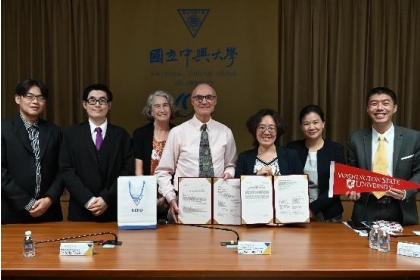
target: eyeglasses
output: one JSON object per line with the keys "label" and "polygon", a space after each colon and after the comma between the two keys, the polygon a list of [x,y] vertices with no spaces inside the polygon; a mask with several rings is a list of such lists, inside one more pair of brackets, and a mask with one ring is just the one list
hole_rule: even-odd
{"label": "eyeglasses", "polygon": [[88,100],[87,98],[87,103],[90,105],[96,105],[96,104],[98,101],[100,105],[106,105],[108,102],[108,100],[104,98],[97,99],[93,98],[89,98]]}
{"label": "eyeglasses", "polygon": [[212,95],[207,95],[205,96],[201,95],[198,95],[190,97],[194,99],[198,102],[202,102],[205,98],[207,102],[210,102],[216,98],[218,96]]}
{"label": "eyeglasses", "polygon": [[28,93],[22,96],[27,100],[31,102],[36,99],[37,101],[41,103],[46,101],[46,98],[44,96],[40,95],[38,95],[36,96],[30,93]]}
{"label": "eyeglasses", "polygon": [[273,133],[277,131],[277,128],[274,126],[269,126],[261,125],[257,127],[258,131],[263,132],[268,131],[269,133]]}

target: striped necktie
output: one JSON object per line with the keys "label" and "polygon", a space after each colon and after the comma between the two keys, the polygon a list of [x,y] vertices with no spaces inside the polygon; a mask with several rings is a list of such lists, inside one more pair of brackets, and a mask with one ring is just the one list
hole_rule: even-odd
{"label": "striped necktie", "polygon": [[39,135],[39,128],[37,123],[36,123],[28,128],[29,137],[34,154],[35,158],[36,178],[35,198],[39,198],[38,197],[40,193],[41,183],[41,165],[40,156]]}

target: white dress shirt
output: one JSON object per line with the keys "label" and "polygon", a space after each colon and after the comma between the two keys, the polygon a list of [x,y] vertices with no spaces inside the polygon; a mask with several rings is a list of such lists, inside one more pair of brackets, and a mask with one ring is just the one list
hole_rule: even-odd
{"label": "white dress shirt", "polygon": [[[159,186],[158,190],[169,202],[176,198],[175,190],[178,190],[178,177],[199,177],[199,150],[201,135],[200,129],[203,124],[195,117],[177,126],[170,130],[164,150],[160,161],[155,171],[155,175]],[[207,129],[212,158],[215,177],[222,177],[225,173],[229,173],[234,178],[236,159],[237,161],[236,146],[232,131],[225,125],[212,119],[207,122]],[[174,185],[171,184],[172,175],[174,175]]]}
{"label": "white dress shirt", "polygon": [[[97,132],[94,130],[99,126],[96,126],[89,118],[89,123],[90,129],[92,136],[92,140],[95,145],[96,142],[96,136]],[[102,132],[102,138],[105,139],[106,132],[107,128],[107,123],[108,125],[107,118],[104,123],[102,123],[99,127],[101,128]]]}

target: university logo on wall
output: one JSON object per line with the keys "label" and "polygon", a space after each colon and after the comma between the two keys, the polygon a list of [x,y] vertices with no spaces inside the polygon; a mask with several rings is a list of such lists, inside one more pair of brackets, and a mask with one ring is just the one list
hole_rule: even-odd
{"label": "university logo on wall", "polygon": [[[209,46],[205,41],[203,36],[199,37],[198,34],[211,10],[207,8],[194,9],[190,8],[173,9],[172,11],[176,10],[181,18],[177,23],[178,29],[177,31],[185,35],[188,30],[192,38],[189,42],[185,43],[181,46],[172,43],[157,45],[153,45],[149,51],[150,77],[157,83],[164,81],[170,83],[178,89],[178,94],[174,96],[174,103],[178,109],[176,116],[179,118],[191,118],[194,114],[194,110],[191,104],[191,92],[185,92],[186,88],[191,89],[201,83],[207,83],[213,86],[217,82],[215,80],[236,78],[238,74],[234,64],[240,55],[236,45],[214,45],[212,42]],[[182,22],[186,28],[182,28]]]}
{"label": "university logo on wall", "polygon": [[197,35],[207,16],[210,10],[211,9],[178,9],[178,12],[182,19],[185,25],[194,39],[196,35]]}
{"label": "university logo on wall", "polygon": [[185,93],[180,93],[175,99],[174,104],[177,106],[178,110],[176,113],[176,116],[182,118],[186,118],[190,117],[194,115],[194,109],[189,106],[191,98],[191,93],[187,93],[183,92]]}

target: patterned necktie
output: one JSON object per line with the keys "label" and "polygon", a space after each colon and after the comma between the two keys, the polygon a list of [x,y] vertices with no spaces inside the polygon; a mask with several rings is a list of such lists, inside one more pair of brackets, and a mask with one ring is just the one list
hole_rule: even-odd
{"label": "patterned necktie", "polygon": [[[387,153],[385,143],[385,139],[383,134],[380,134],[378,147],[374,158],[373,165],[373,171],[380,174],[387,175],[388,173],[388,166]],[[382,191],[375,191],[377,192],[372,192],[378,200],[379,199],[386,194]]]}
{"label": "patterned necktie", "polygon": [[102,133],[102,129],[99,127],[98,127],[95,129],[96,133],[96,138],[95,145],[98,151],[101,147],[103,142]]}
{"label": "patterned necktie", "polygon": [[40,192],[41,178],[41,170],[40,157],[39,136],[39,131],[38,126],[35,124],[28,128],[30,142],[33,149],[34,154],[35,158],[36,176],[36,181],[35,198],[37,198]]}
{"label": "patterned necktie", "polygon": [[201,128],[201,137],[199,151],[199,177],[213,177],[214,173],[212,159],[210,147],[208,138],[208,134],[206,130],[208,125],[204,124],[203,124]]}

